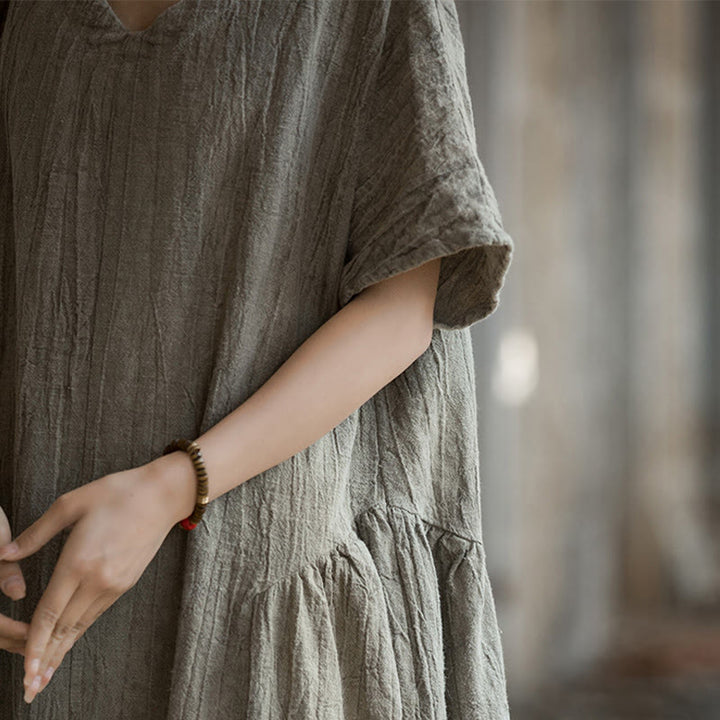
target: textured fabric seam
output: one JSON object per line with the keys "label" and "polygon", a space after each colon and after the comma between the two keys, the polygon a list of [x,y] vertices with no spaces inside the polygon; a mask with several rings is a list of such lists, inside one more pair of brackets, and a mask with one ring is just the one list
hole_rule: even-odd
{"label": "textured fabric seam", "polygon": [[[384,506],[390,509],[398,510],[414,516],[425,525],[439,530],[443,533],[476,545],[483,546],[482,540],[476,538],[472,538],[428,520],[421,516],[418,512],[396,504],[389,503]],[[375,505],[359,514],[361,515],[371,510],[378,509],[382,509],[383,506]]]}
{"label": "textured fabric seam", "polygon": [[[351,535],[337,539],[329,549],[315,556],[295,571],[272,582],[268,585],[257,590],[251,589],[243,603],[255,601],[258,597],[276,586],[293,578],[322,562],[326,562],[335,556],[342,554],[342,549],[349,546],[356,539],[363,543],[361,538]],[[386,509],[401,512],[414,517],[428,527],[437,529],[446,534],[482,548],[483,544],[481,540],[469,537],[427,520],[418,513],[402,506],[389,503],[373,505],[355,516],[355,520],[368,513]]]}

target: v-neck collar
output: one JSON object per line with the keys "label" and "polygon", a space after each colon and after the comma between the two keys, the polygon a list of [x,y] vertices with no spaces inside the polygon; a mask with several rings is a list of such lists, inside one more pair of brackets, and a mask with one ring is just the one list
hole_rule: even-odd
{"label": "v-neck collar", "polygon": [[102,40],[117,42],[147,44],[161,44],[178,43],[182,37],[193,32],[206,22],[218,8],[219,0],[179,0],[159,13],[148,27],[140,30],[131,30],[125,27],[110,5],[108,0],[83,0],[82,5],[91,26],[100,32],[98,37]]}
{"label": "v-neck collar", "polygon": [[150,34],[156,24],[166,22],[168,15],[178,14],[182,8],[179,7],[186,3],[186,0],[177,0],[171,5],[162,10],[155,18],[150,25],[143,29],[137,30],[131,30],[124,25],[115,11],[110,4],[109,0],[98,0],[104,7],[111,18],[119,27],[120,30],[127,34],[135,36],[146,33]]}

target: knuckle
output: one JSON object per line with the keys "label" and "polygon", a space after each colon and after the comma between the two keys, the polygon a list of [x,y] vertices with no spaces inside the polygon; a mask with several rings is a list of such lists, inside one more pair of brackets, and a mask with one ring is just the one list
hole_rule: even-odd
{"label": "knuckle", "polygon": [[72,639],[72,641],[66,641],[64,645],[61,649],[64,656],[84,634],[87,630],[91,624],[85,624],[77,623],[78,629],[76,635]]}
{"label": "knuckle", "polygon": [[88,629],[89,625],[79,620],[72,625],[57,646],[52,659],[49,664],[57,669],[66,655],[73,647],[77,641]]}
{"label": "knuckle", "polygon": [[54,626],[58,622],[59,615],[57,611],[49,607],[41,606],[36,609],[36,616],[41,624]]}
{"label": "knuckle", "polygon": [[107,564],[103,564],[96,568],[94,575],[96,584],[103,590],[113,590],[119,587],[120,583],[114,568]]}
{"label": "knuckle", "polygon": [[57,623],[53,628],[51,635],[51,640],[57,642],[62,642],[63,640],[68,634],[70,630],[70,626],[65,623]]}

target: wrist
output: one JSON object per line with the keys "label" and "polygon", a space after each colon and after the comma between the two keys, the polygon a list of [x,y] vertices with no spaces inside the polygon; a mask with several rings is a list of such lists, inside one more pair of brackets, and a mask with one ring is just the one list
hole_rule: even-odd
{"label": "wrist", "polygon": [[158,501],[168,510],[173,525],[192,514],[197,496],[197,478],[192,460],[188,454],[180,449],[154,459],[146,465],[149,481],[154,486],[158,493]]}

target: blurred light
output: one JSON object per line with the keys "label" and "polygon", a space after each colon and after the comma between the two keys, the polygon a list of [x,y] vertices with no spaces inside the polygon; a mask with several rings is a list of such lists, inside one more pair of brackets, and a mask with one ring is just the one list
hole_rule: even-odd
{"label": "blurred light", "polygon": [[498,346],[497,357],[493,370],[491,382],[492,392],[499,402],[512,406],[517,406],[527,401],[535,389],[538,383],[538,348],[536,338],[531,332],[517,328],[503,333]]}

